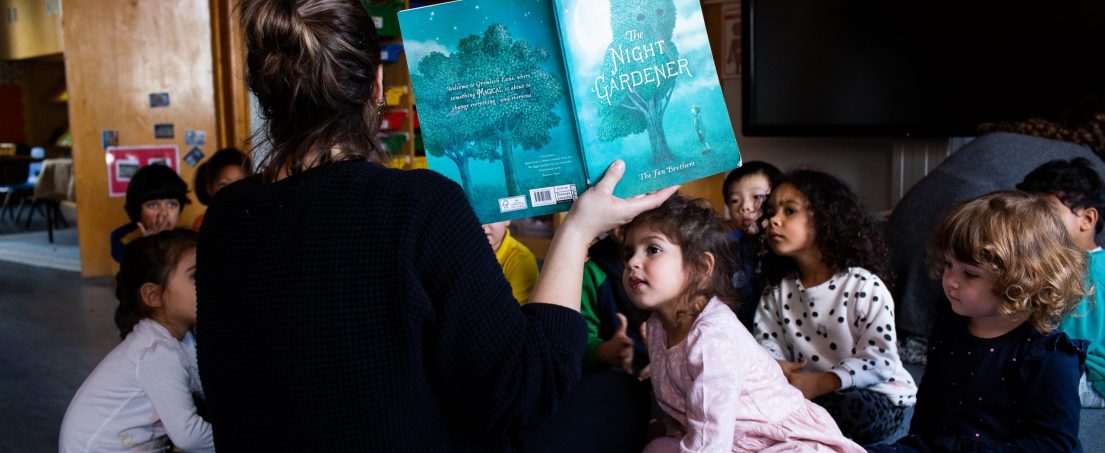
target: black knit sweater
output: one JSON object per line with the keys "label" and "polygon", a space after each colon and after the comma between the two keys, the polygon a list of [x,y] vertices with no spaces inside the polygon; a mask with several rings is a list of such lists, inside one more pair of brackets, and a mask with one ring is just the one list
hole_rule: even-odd
{"label": "black knit sweater", "polygon": [[197,332],[199,367],[219,451],[509,451],[511,431],[535,427],[548,416],[577,380],[587,332],[582,317],[570,309],[547,304],[518,306],[473,213],[458,185],[430,171],[392,171],[363,161],[314,169],[269,185],[254,176],[221,190],[208,210],[199,241],[197,272],[198,317]]}

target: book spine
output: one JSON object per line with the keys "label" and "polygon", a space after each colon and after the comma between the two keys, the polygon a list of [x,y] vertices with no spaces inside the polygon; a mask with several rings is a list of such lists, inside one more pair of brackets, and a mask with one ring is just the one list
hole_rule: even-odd
{"label": "book spine", "polygon": [[575,101],[574,82],[571,68],[572,68],[571,56],[567,50],[567,46],[564,41],[565,20],[562,16],[564,6],[562,0],[551,0],[556,26],[556,30],[560,43],[559,50],[567,79],[565,82],[568,95],[568,108],[579,146],[579,162],[581,166],[587,187],[590,188],[595,182],[590,174],[586,151],[586,143],[582,134],[583,129],[576,112]]}

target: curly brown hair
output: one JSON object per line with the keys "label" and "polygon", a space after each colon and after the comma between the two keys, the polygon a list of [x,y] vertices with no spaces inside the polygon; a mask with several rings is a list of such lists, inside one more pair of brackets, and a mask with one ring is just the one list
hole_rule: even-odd
{"label": "curly brown hair", "polygon": [[[633,230],[648,230],[660,232],[674,244],[680,246],[688,284],[682,293],[679,301],[680,309],[676,311],[679,320],[693,318],[701,312],[712,297],[717,297],[735,310],[742,301],[731,283],[735,260],[729,237],[720,217],[705,199],[689,199],[674,194],[660,206],[639,215],[623,227],[623,237],[628,238]],[[623,244],[623,262],[627,261],[632,252],[630,244]],[[713,270],[709,272],[709,262],[703,259],[707,253],[713,256]]]}
{"label": "curly brown hair", "polygon": [[[815,239],[815,243],[822,255],[822,261],[834,274],[851,267],[861,267],[881,278],[886,285],[893,281],[889,268],[888,250],[882,235],[874,226],[872,220],[864,210],[856,194],[842,181],[827,173],[811,170],[795,170],[787,174],[779,186],[788,185],[798,190],[806,199]],[[772,285],[778,285],[782,279],[797,272],[797,264],[792,258],[775,254],[762,240],[759,247],[764,256],[762,267],[766,280]],[[764,219],[771,218],[770,206],[764,203]]]}
{"label": "curly brown hair", "polygon": [[1084,100],[1056,120],[1052,120],[1036,117],[1021,121],[993,122],[983,123],[977,128],[979,135],[992,132],[1012,132],[1032,136],[1063,141],[1092,147],[1099,156],[1105,153],[1105,97],[1092,97]]}
{"label": "curly brown hair", "polygon": [[948,256],[965,263],[991,270],[994,274],[993,292],[1005,302],[997,308],[1005,316],[1015,316],[1027,313],[1033,326],[1042,333],[1049,333],[1090,291],[1084,286],[1087,263],[1086,254],[1075,245],[1051,203],[1039,196],[1017,191],[998,191],[957,205],[948,212],[935,230],[928,247],[930,274],[938,279],[943,271],[943,264]]}

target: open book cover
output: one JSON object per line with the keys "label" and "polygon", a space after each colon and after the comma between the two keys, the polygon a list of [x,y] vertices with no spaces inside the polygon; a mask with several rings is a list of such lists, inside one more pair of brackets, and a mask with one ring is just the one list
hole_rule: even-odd
{"label": "open book cover", "polygon": [[462,185],[479,219],[486,223],[563,211],[617,159],[626,161],[627,170],[615,193],[624,198],[739,167],[740,157],[718,80],[698,0],[459,0],[398,13],[429,166]]}

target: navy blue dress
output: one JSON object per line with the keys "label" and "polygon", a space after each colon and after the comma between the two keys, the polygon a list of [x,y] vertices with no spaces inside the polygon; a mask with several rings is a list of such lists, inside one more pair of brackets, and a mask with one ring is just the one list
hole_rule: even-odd
{"label": "navy blue dress", "polygon": [[1080,405],[1077,390],[1085,359],[1085,340],[1073,340],[1057,329],[1042,335],[1027,322],[1007,334],[991,339],[976,338],[967,331],[967,318],[951,315],[943,318],[934,327],[929,346],[927,366],[919,389],[918,400],[908,436],[894,445],[869,448],[873,451],[1023,451],[1078,452],[1082,450],[1078,437]]}

